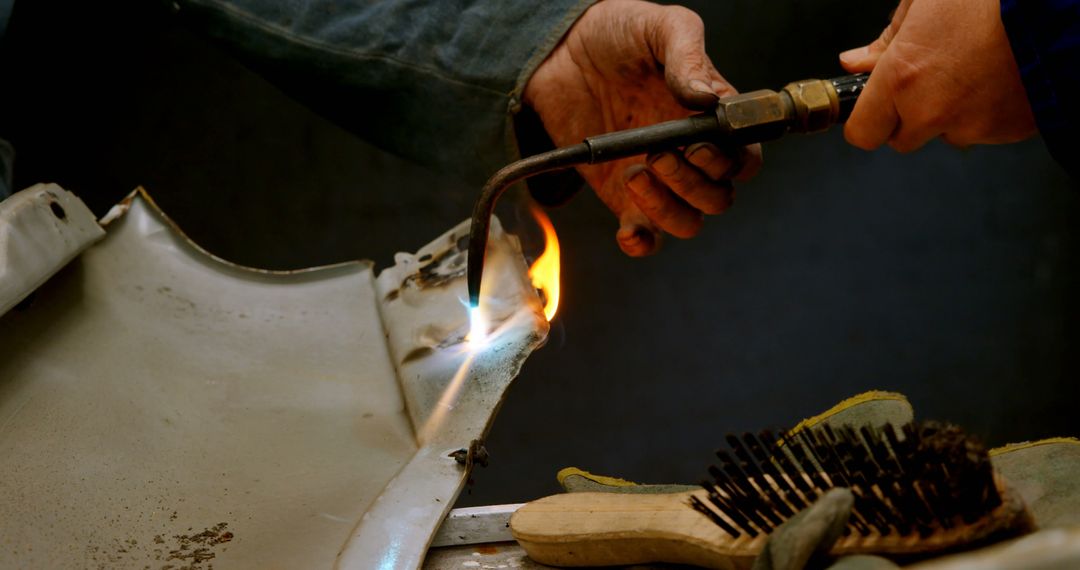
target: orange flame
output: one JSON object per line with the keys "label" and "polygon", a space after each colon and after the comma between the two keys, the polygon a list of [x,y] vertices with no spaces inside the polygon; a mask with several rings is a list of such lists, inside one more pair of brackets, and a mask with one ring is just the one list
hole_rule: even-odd
{"label": "orange flame", "polygon": [[548,216],[539,208],[534,206],[531,212],[543,230],[545,238],[545,249],[532,265],[529,270],[529,275],[534,287],[542,292],[544,303],[544,313],[547,320],[551,322],[557,311],[560,294],[560,249],[558,239],[554,228]]}

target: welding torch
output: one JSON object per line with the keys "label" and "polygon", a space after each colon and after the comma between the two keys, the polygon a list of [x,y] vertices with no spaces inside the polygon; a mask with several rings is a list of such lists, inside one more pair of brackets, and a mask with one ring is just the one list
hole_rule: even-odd
{"label": "welding torch", "polygon": [[866,83],[869,74],[855,74],[826,80],[814,79],[792,82],[780,90],[758,90],[719,99],[713,110],[681,119],[589,137],[582,143],[549,151],[516,161],[497,171],[484,185],[472,215],[467,265],[467,282],[470,306],[478,308],[490,223],[496,201],[509,186],[531,176],[581,165],[601,163],[643,154],[649,154],[702,142],[710,142],[724,148],[733,148],[776,139],[789,132],[802,133],[822,132],[834,125],[846,121]]}

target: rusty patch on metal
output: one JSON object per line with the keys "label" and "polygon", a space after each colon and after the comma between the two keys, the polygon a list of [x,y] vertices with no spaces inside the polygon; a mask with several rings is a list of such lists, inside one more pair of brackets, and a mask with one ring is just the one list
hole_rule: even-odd
{"label": "rusty patch on metal", "polygon": [[[165,559],[166,563],[160,570],[185,569],[195,570],[203,568],[202,563],[206,562],[215,558],[216,554],[213,549],[217,545],[229,542],[234,538],[233,533],[226,530],[228,523],[222,522],[211,528],[204,529],[201,533],[190,535],[176,535],[172,537],[176,542],[174,547],[170,549]],[[164,544],[164,539],[159,535],[154,538],[155,544]],[[182,566],[178,567],[172,564],[168,564],[168,561],[178,561]],[[159,551],[155,548],[155,553]],[[208,569],[213,567],[208,565]]]}
{"label": "rusty patch on metal", "polygon": [[[141,567],[156,570],[210,570],[214,567],[209,561],[217,557],[216,547],[234,540],[234,534],[227,530],[228,523],[221,522],[198,533],[173,535],[170,540],[163,534],[154,535],[152,540],[141,542],[133,538],[125,540],[113,539],[109,545],[101,545],[91,544],[86,547],[86,556],[100,569],[128,566],[134,561]],[[176,521],[175,510],[169,521]],[[151,559],[155,561],[153,566],[148,563]],[[146,563],[138,562],[145,559]]]}

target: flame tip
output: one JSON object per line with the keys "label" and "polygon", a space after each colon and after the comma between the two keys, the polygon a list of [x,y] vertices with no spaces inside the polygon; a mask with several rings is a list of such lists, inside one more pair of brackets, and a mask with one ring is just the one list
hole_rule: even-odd
{"label": "flame tip", "polygon": [[558,308],[560,293],[560,275],[561,253],[557,236],[554,227],[549,218],[540,208],[535,206],[531,209],[533,215],[542,229],[545,237],[545,249],[529,269],[529,275],[534,287],[541,291],[545,318],[550,322],[554,317]]}

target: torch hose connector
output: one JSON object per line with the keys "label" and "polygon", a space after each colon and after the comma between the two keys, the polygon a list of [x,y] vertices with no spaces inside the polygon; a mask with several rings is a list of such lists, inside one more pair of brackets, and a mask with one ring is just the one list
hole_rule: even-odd
{"label": "torch hose connector", "polygon": [[490,223],[497,200],[509,186],[533,175],[588,164],[595,164],[682,147],[699,142],[710,142],[724,148],[732,148],[776,139],[789,132],[811,133],[823,131],[847,119],[868,78],[867,73],[826,80],[807,80],[790,83],[780,91],[762,90],[721,98],[712,111],[677,120],[590,137],[580,144],[561,148],[519,160],[497,171],[484,185],[473,211],[468,255],[467,280],[470,307],[478,307]]}

